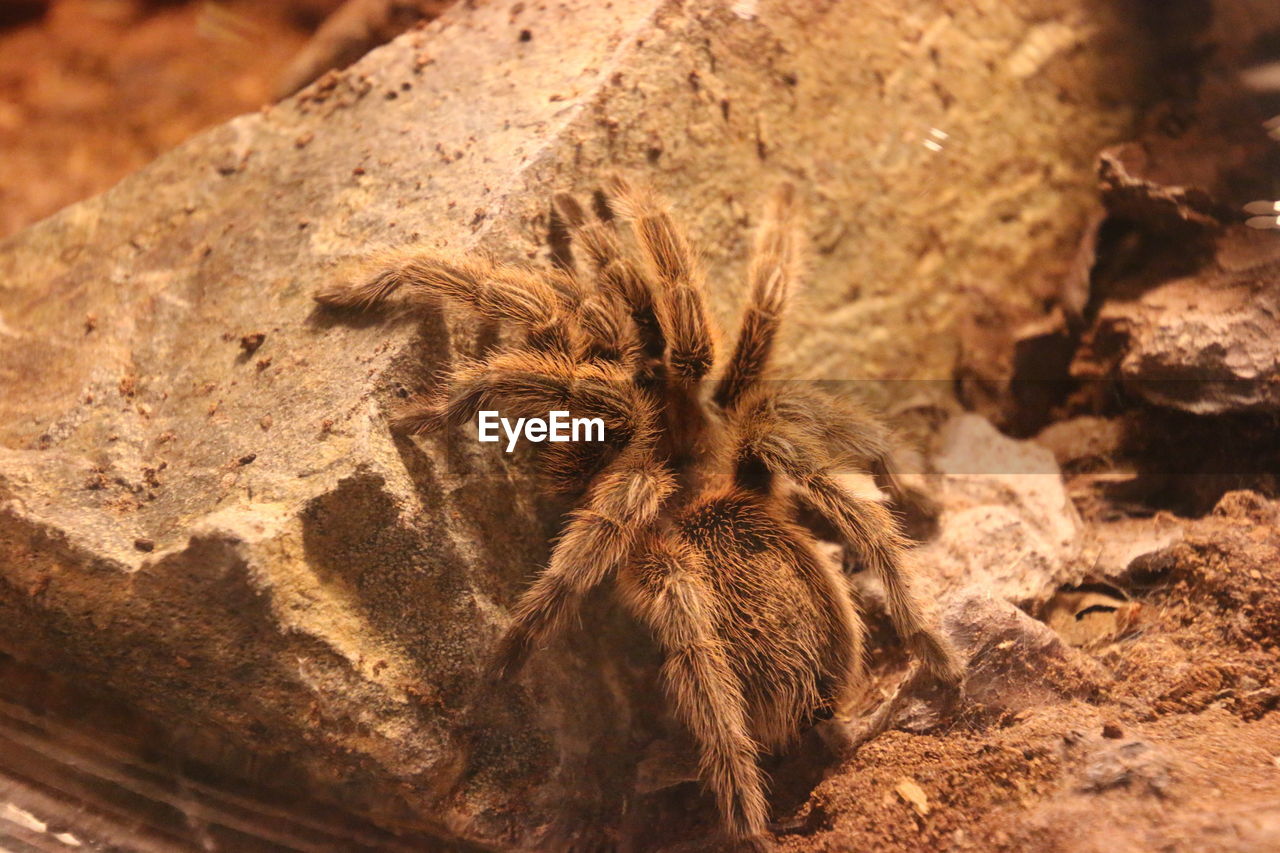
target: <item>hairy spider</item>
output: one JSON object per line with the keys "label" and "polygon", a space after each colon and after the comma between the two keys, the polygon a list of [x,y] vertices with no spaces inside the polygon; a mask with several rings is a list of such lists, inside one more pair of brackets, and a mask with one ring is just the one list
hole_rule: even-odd
{"label": "hairy spider", "polygon": [[[735,840],[767,843],[765,786],[757,756],[787,744],[807,725],[846,711],[861,680],[864,627],[841,569],[815,552],[815,537],[799,518],[816,513],[882,582],[888,615],[901,639],[922,662],[921,674],[956,685],[962,668],[947,642],[924,620],[903,561],[905,542],[893,515],[880,503],[851,494],[836,480],[837,471],[858,467],[871,472],[893,493],[897,488],[886,430],[864,412],[810,388],[765,380],[783,309],[800,265],[790,186],[775,194],[758,229],[748,275],[749,294],[736,346],[714,380],[716,346],[697,258],[656,195],[617,178],[597,199],[592,217],[569,195],[555,198],[556,210],[587,263],[589,274],[424,255],[405,255],[359,286],[331,288],[316,295],[323,304],[369,307],[402,287],[419,296],[443,297],[525,328],[520,342],[484,360],[457,365],[443,394],[411,401],[397,421],[414,433],[462,423],[500,402],[504,415],[533,416],[561,408],[605,420],[607,442],[540,445],[542,466],[557,489],[580,494],[546,567],[523,595],[494,657],[494,676],[513,674],[532,650],[565,627],[590,590],[612,575],[625,607],[652,632],[664,654],[663,679],[673,710],[699,744],[699,775],[717,801],[725,829]],[[616,219],[629,223],[634,245],[625,244]]]}

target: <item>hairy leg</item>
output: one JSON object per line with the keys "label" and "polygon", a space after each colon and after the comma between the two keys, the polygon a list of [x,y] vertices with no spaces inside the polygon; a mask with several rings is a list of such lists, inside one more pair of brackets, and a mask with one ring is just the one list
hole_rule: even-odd
{"label": "hairy leg", "polygon": [[528,345],[535,350],[564,353],[583,359],[599,358],[617,361],[633,360],[636,341],[613,300],[586,290],[572,274],[557,270],[539,270],[472,259],[454,260],[423,255],[405,255],[391,261],[361,285],[326,288],[315,295],[318,302],[335,307],[365,309],[384,300],[402,287],[418,298],[445,298],[466,306],[487,318],[514,322],[526,329]]}
{"label": "hairy leg", "polygon": [[492,666],[495,677],[504,677],[518,670],[534,646],[550,638],[563,627],[588,592],[623,565],[630,556],[638,536],[644,533],[658,514],[662,504],[675,488],[674,478],[652,455],[652,432],[637,436],[594,481],[581,508],[574,512],[552,553],[549,565],[522,596],[514,612],[513,621],[500,642]]}
{"label": "hairy leg", "polygon": [[666,345],[657,316],[654,295],[648,282],[622,248],[611,213],[602,201],[600,216],[589,218],[577,200],[565,193],[555,197],[556,209],[568,227],[574,245],[582,249],[594,271],[598,290],[621,302],[629,311],[644,353],[651,358],[662,358]]}
{"label": "hairy leg", "polygon": [[598,294],[591,294],[586,297],[575,312],[577,323],[582,332],[582,337],[577,354],[581,360],[600,360],[621,364],[633,370],[640,362],[641,350],[636,331],[629,322],[623,308],[613,298]]}
{"label": "hairy leg", "polygon": [[865,470],[872,474],[878,486],[886,492],[895,508],[917,517],[932,519],[938,515],[937,505],[926,494],[903,484],[894,455],[894,443],[889,429],[878,419],[854,401],[836,397],[818,388],[795,382],[772,382],[768,388],[758,386],[747,391],[738,402],[744,421],[779,420],[786,422],[789,429],[801,433],[809,445],[821,451],[830,466],[835,468]]}
{"label": "hairy leg", "polygon": [[377,273],[361,284],[329,287],[315,293],[315,299],[322,304],[339,308],[367,309],[385,300],[402,287],[416,298],[443,298],[465,306],[488,318],[515,322],[527,330],[531,346],[542,351],[573,352],[575,324],[568,321],[577,305],[578,285],[564,273],[531,270],[520,266],[496,264],[474,258],[450,259],[419,254],[395,256]]}
{"label": "hairy leg", "polygon": [[753,406],[734,422],[738,432],[736,455],[738,476],[750,484],[761,472],[790,479],[801,491],[809,504],[833,526],[845,543],[855,551],[880,580],[884,588],[888,616],[905,644],[933,675],[947,684],[957,684],[964,669],[947,640],[924,617],[922,607],[911,589],[910,574],[905,562],[906,542],[893,515],[881,504],[849,494],[833,477],[834,469],[823,446],[816,442],[814,434],[781,417],[767,406]]}
{"label": "hairy leg", "polygon": [[711,597],[698,578],[699,554],[689,546],[672,538],[655,538],[642,556],[625,573],[621,591],[630,605],[653,632],[667,657],[661,674],[677,715],[699,742],[699,776],[714,795],[726,827],[739,840],[763,841],[767,813],[763,777],[758,765],[758,748],[749,734],[746,705],[739,680],[732,670],[722,641],[715,632]]}
{"label": "hairy leg", "polygon": [[621,179],[615,179],[610,186],[621,216],[630,222],[642,255],[657,285],[654,289],[658,318],[667,342],[666,361],[669,369],[676,378],[692,382],[704,377],[714,365],[715,349],[711,322],[706,309],[701,273],[695,255],[666,208],[651,191],[635,187]]}
{"label": "hairy leg", "polygon": [[958,684],[963,674],[963,665],[948,642],[936,628],[925,620],[920,604],[911,587],[910,576],[905,566],[906,541],[891,513],[879,503],[852,495],[826,472],[814,470],[797,481],[817,509],[834,524],[847,544],[856,552],[881,581],[885,593],[886,609],[892,624],[906,645],[933,675],[948,684]]}
{"label": "hairy leg", "polygon": [[541,448],[539,459],[539,473],[550,489],[557,493],[568,496],[581,495],[594,477],[617,452],[617,444],[606,440],[605,442],[584,442],[548,443]]}
{"label": "hairy leg", "polygon": [[651,406],[631,383],[626,371],[616,365],[580,362],[563,355],[525,350],[513,350],[499,353],[484,361],[464,363],[453,370],[449,378],[448,391],[441,396],[416,398],[400,409],[395,419],[396,428],[406,432],[420,434],[447,426],[457,426],[473,417],[478,410],[495,406],[501,400],[507,417],[544,416],[552,410],[570,410],[576,415],[600,417],[604,422],[606,439],[629,440],[649,414]]}
{"label": "hairy leg", "polygon": [[799,554],[794,565],[806,581],[830,622],[828,629],[829,642],[822,659],[823,672],[819,691],[828,711],[843,725],[857,696],[864,687],[866,628],[856,605],[847,579],[834,561],[822,559],[811,553]]}
{"label": "hairy leg", "polygon": [[714,395],[715,402],[726,410],[735,407],[744,393],[762,379],[766,372],[785,304],[798,272],[798,237],[791,221],[794,190],[787,184],[781,187],[770,200],[757,233],[748,274],[749,294],[735,348]]}

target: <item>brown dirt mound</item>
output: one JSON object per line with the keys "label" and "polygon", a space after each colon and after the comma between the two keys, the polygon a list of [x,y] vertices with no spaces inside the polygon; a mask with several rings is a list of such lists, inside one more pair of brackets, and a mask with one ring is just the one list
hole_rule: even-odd
{"label": "brown dirt mound", "polygon": [[984,728],[966,728],[963,721],[946,731],[922,736],[893,731],[869,745],[820,785],[790,823],[799,829],[783,839],[786,850],[918,849],[1047,850],[1273,850],[1280,846],[1280,680],[1280,622],[1280,506],[1247,491],[1227,494],[1210,516],[1185,524],[1181,542],[1133,563],[1123,581],[1143,609],[1132,633],[1091,653],[1115,678],[1099,699],[1038,707]]}

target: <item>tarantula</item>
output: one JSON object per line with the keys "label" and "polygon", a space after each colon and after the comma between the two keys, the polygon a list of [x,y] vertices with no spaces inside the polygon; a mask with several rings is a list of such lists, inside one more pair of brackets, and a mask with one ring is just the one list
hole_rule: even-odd
{"label": "tarantula", "polygon": [[[782,312],[801,265],[789,186],[775,194],[758,229],[748,275],[749,293],[736,346],[717,374],[716,333],[707,312],[699,261],[663,204],[652,192],[619,179],[597,197],[593,216],[567,194],[555,197],[555,207],[590,274],[424,255],[405,255],[359,286],[327,289],[315,297],[327,305],[366,308],[402,287],[417,295],[450,300],[524,328],[520,342],[490,357],[456,366],[443,394],[412,400],[398,417],[399,427],[417,433],[464,423],[486,406],[527,417],[559,408],[601,417],[607,426],[605,443],[541,444],[541,464],[555,488],[580,495],[545,568],[523,595],[494,657],[493,676],[512,675],[532,650],[565,627],[590,590],[612,575],[623,604],[654,636],[665,658],[661,674],[675,713],[699,744],[699,776],[716,798],[726,831],[736,840],[767,843],[765,786],[757,756],[790,742],[805,725],[846,711],[860,682],[865,629],[841,570],[815,552],[815,537],[799,520],[802,512],[821,516],[883,584],[888,615],[901,639],[923,663],[922,673],[954,686],[962,668],[946,640],[924,620],[903,562],[905,542],[893,515],[881,503],[851,494],[836,480],[838,470],[861,466],[897,490],[887,431],[867,414],[812,389],[766,380]],[[616,224],[620,218],[630,224],[631,245]]]}

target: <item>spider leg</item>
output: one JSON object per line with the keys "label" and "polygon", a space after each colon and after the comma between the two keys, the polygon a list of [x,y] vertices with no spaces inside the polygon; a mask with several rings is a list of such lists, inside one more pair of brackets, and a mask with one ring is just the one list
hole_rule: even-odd
{"label": "spider leg", "polygon": [[630,382],[626,371],[615,365],[579,362],[562,355],[524,350],[500,352],[485,361],[463,363],[451,373],[447,395],[415,397],[397,412],[394,422],[395,429],[412,434],[420,434],[448,426],[459,426],[480,411],[502,401],[507,417],[545,416],[549,411],[566,410],[603,419],[606,439],[615,442],[631,440],[651,416],[651,405]]}
{"label": "spider leg", "polygon": [[656,295],[657,316],[667,342],[666,361],[673,375],[687,382],[693,382],[708,374],[714,363],[714,345],[711,322],[706,309],[701,272],[695,254],[663,203],[650,191],[637,188],[620,178],[612,181],[612,190],[622,217],[630,221],[649,272],[657,282]]}
{"label": "spider leg", "polygon": [[675,489],[674,477],[653,458],[653,435],[651,431],[634,439],[594,481],[583,506],[573,513],[563,535],[552,551],[549,565],[522,596],[514,612],[512,624],[501,639],[492,666],[492,676],[500,678],[517,672],[534,646],[547,640],[562,628],[588,592],[623,565],[631,553],[637,536],[655,519],[664,500]]}
{"label": "spider leg", "polygon": [[790,223],[794,193],[790,184],[784,184],[771,198],[757,232],[748,273],[749,294],[735,348],[714,394],[714,401],[725,410],[735,407],[744,393],[764,378],[789,291],[797,277],[799,256],[796,232]]}
{"label": "spider leg", "polygon": [[790,387],[774,391],[775,398],[787,400],[785,416],[794,423],[802,423],[806,429],[819,438],[819,443],[840,467],[867,470],[873,477],[877,486],[888,494],[891,504],[899,513],[919,519],[936,519],[940,512],[938,505],[927,493],[903,482],[896,457],[891,431],[876,417],[852,400],[838,398],[816,389]]}
{"label": "spider leg", "polygon": [[607,438],[606,442],[569,442],[544,445],[539,459],[540,473],[549,488],[562,495],[579,495],[612,456],[619,444]]}
{"label": "spider leg", "polygon": [[343,285],[323,289],[315,294],[316,301],[332,307],[366,309],[387,299],[397,290],[405,288],[416,298],[443,298],[467,306],[489,319],[512,321],[526,328],[530,346],[543,351],[573,352],[575,324],[569,322],[580,295],[579,287],[572,277],[563,273],[531,270],[520,266],[497,264],[472,258],[455,260],[420,254],[397,256],[364,283],[353,286]]}
{"label": "spider leg", "polygon": [[904,565],[906,542],[890,512],[879,503],[852,495],[826,472],[815,470],[797,481],[817,509],[835,525],[844,539],[880,579],[885,591],[886,609],[894,628],[912,651],[937,678],[949,684],[959,683],[964,669],[949,642],[924,618],[919,601],[912,590],[910,576]]}
{"label": "spider leg", "polygon": [[576,319],[585,339],[582,343],[578,355],[583,360],[600,360],[627,365],[633,368],[638,364],[640,352],[637,344],[635,330],[627,325],[625,313],[611,297],[599,294],[591,294],[584,298],[576,313]]}
{"label": "spider leg", "polygon": [[739,839],[759,839],[763,836],[767,814],[763,777],[757,762],[759,748],[750,735],[746,701],[737,675],[733,672],[724,645],[713,624],[713,598],[700,579],[701,558],[695,550],[676,539],[655,537],[640,559],[624,573],[621,591],[638,616],[649,626],[667,656],[662,671],[664,685],[677,715],[698,741],[700,777],[714,795],[726,824]]}
{"label": "spider leg", "polygon": [[958,684],[964,669],[948,641],[925,619],[921,605],[912,590],[910,574],[905,561],[907,543],[892,513],[878,502],[857,497],[842,487],[833,476],[835,468],[814,436],[762,403],[766,399],[762,394],[760,404],[749,406],[737,420],[736,477],[745,488],[770,489],[772,476],[785,476],[799,488],[811,506],[826,519],[880,580],[884,588],[888,617],[902,640],[936,678],[947,684]]}
{"label": "spider leg", "polygon": [[555,197],[556,209],[568,227],[574,244],[583,249],[594,271],[598,290],[625,305],[629,311],[645,354],[652,358],[661,358],[667,344],[658,320],[654,294],[644,276],[624,251],[617,234],[611,212],[603,201],[599,206],[595,220],[588,217],[576,199],[566,193]]}
{"label": "spider leg", "polygon": [[936,516],[937,510],[928,496],[907,487],[901,480],[890,430],[878,419],[852,400],[841,399],[817,389],[791,382],[777,382],[767,390],[749,390],[740,399],[738,405],[746,414],[745,418],[775,417],[787,422],[793,430],[802,432],[813,447],[821,448],[834,467],[863,469],[872,474],[878,486],[888,493],[893,504],[900,510],[914,510],[925,515]]}

